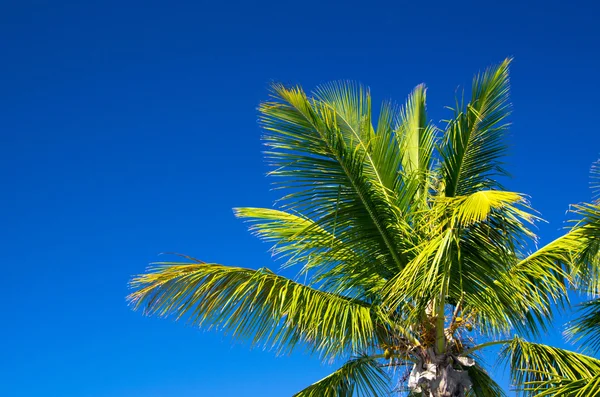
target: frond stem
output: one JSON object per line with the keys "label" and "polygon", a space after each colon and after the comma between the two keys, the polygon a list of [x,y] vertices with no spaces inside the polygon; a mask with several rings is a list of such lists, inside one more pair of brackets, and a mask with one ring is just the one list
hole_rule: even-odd
{"label": "frond stem", "polygon": [[490,346],[502,344],[508,344],[514,341],[512,340],[514,339],[510,339],[506,340],[503,340],[487,342],[473,347],[464,351],[464,352],[459,355],[461,356],[467,356],[472,353]]}

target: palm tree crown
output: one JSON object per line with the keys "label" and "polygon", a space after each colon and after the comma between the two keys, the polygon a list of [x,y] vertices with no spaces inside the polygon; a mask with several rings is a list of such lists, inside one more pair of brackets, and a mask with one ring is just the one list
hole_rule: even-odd
{"label": "palm tree crown", "polygon": [[[272,251],[285,261],[285,266],[297,266],[306,282],[299,283],[268,270],[229,267],[188,258],[187,262],[162,262],[132,281],[131,302],[146,313],[187,318],[194,324],[222,328],[235,336],[288,353],[301,344],[327,360],[347,359],[337,371],[296,394],[300,396],[388,395],[399,381],[408,394],[427,396],[500,396],[504,393],[479,364],[477,352],[493,344],[503,344],[516,381],[533,394],[547,389],[551,383],[549,362],[572,359],[555,350],[508,335],[536,336],[549,324],[555,304],[566,304],[567,288],[574,284],[595,290],[596,268],[600,219],[597,203],[575,207],[579,219],[565,235],[531,254],[528,249],[536,239],[530,228],[537,217],[523,194],[505,191],[497,179],[506,174],[501,160],[506,148],[504,140],[509,112],[509,59],[474,77],[470,101],[457,100],[451,119],[438,128],[426,116],[426,87],[417,85],[402,108],[386,101],[374,116],[369,90],[357,84],[338,82],[322,86],[309,96],[300,87],[272,86],[272,99],[259,107],[267,147],[266,156],[282,196],[276,209],[236,208],[235,214],[252,222],[252,231],[273,245]],[[597,317],[589,316],[580,324],[599,323]],[[580,369],[575,358],[571,365]],[[600,337],[590,339],[597,345]]]}

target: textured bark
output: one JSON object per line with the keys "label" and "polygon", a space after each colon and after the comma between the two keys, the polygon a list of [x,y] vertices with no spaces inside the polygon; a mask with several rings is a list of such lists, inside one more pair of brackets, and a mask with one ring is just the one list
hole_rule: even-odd
{"label": "textured bark", "polygon": [[448,355],[430,355],[427,359],[428,362],[422,361],[415,364],[411,372],[408,385],[411,390],[416,393],[421,393],[425,396],[430,397],[464,397],[466,392],[471,388],[471,382],[467,371],[459,368],[475,365],[472,360],[464,358],[458,358]]}

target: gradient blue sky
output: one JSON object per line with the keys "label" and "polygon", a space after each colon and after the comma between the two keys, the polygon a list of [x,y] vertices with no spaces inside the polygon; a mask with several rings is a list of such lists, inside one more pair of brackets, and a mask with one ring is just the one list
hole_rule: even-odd
{"label": "gradient blue sky", "polygon": [[[232,265],[275,268],[265,245],[247,233],[245,225],[232,217],[233,206],[269,206],[275,198],[265,177],[256,109],[272,80],[313,86],[334,79],[354,79],[370,86],[376,101],[391,97],[401,102],[415,84],[427,82],[430,116],[437,121],[449,114],[442,107],[452,103],[457,86],[468,85],[474,72],[508,56],[515,56],[512,73],[514,111],[509,169],[514,176],[507,188],[531,194],[533,204],[549,222],[538,229],[543,242],[558,235],[568,204],[589,199],[588,176],[590,165],[600,154],[600,133],[597,126],[600,85],[600,10],[595,1],[409,2],[204,2],[106,1],[99,2],[5,1],[0,14],[0,172],[3,192],[0,198],[0,265],[2,269],[2,324],[0,328],[0,395],[19,397],[287,396],[325,375],[330,368],[302,353],[280,358],[260,349],[250,351],[245,343],[232,344],[227,336],[133,313],[125,303],[128,279],[166,250]],[[560,342],[557,331],[546,340]]]}

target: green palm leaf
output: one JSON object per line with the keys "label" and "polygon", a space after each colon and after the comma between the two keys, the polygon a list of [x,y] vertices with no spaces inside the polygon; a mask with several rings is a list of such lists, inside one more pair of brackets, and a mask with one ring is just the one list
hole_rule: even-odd
{"label": "green palm leaf", "polygon": [[[528,395],[545,396],[587,396],[595,394],[584,394],[588,384],[596,384],[598,375],[600,371],[600,360],[574,352],[541,344],[527,342],[515,336],[513,341],[503,350],[502,355],[508,362],[510,366],[513,383]],[[575,389],[575,385],[581,386],[580,390]]]}
{"label": "green palm leaf", "polygon": [[581,311],[579,317],[571,323],[566,332],[571,340],[579,342],[584,346],[592,351],[600,352],[600,299],[595,299],[582,303],[580,306]]}
{"label": "green palm leaf", "polygon": [[252,221],[251,230],[262,239],[273,244],[272,251],[274,255],[286,259],[286,266],[303,265],[303,273],[310,274],[312,283],[319,284],[320,289],[347,295],[356,295],[366,298],[376,292],[385,281],[380,274],[385,274],[386,270],[373,258],[367,256],[362,252],[352,249],[352,245],[347,243],[326,230],[310,219],[278,210],[258,208],[236,208],[235,212],[236,216]]}
{"label": "green palm leaf", "polygon": [[557,377],[543,382],[532,382],[528,388],[534,391],[536,397],[596,397],[600,396],[600,374],[595,375],[573,380],[573,379],[561,377]]}
{"label": "green palm leaf", "polygon": [[350,360],[337,370],[331,374],[294,395],[294,397],[347,397],[358,396],[371,397],[386,396],[390,394],[389,384],[390,382],[390,377],[378,363],[375,358],[367,356],[360,356]]}
{"label": "green palm leaf", "polygon": [[570,268],[579,287],[588,291],[596,295],[600,294],[600,203],[587,203],[573,206],[572,212],[580,218],[575,224],[570,232],[577,240],[577,248],[574,252],[573,264]]}
{"label": "green palm leaf", "polygon": [[442,168],[445,184],[445,195],[451,197],[458,195],[467,195],[481,189],[487,189],[500,187],[494,177],[506,174],[499,160],[504,154],[506,148],[503,140],[506,128],[505,120],[509,113],[509,77],[508,70],[511,60],[507,59],[499,65],[491,68],[474,78],[472,89],[472,99],[465,109],[456,109],[455,117],[450,121],[444,135],[444,142],[441,149],[443,161]]}
{"label": "green palm leaf", "polygon": [[186,316],[193,325],[208,325],[231,331],[235,337],[251,339],[255,343],[259,343],[284,351],[289,351],[299,342],[329,358],[348,352],[364,350],[371,346],[374,340],[374,324],[372,311],[368,304],[329,293],[318,291],[275,274],[267,269],[254,270],[202,263],[159,263],[147,273],[134,278],[131,284],[137,290],[128,297],[136,309],[143,308],[145,314],[164,316],[174,315],[178,319]]}
{"label": "green palm leaf", "polygon": [[426,90],[424,85],[418,85],[409,96],[405,106],[401,112],[402,121],[400,125],[400,132],[402,152],[402,165],[403,171],[407,174],[411,174],[414,172],[423,172],[429,170],[429,163],[433,146],[429,140],[432,139],[427,135],[431,133],[431,128],[428,128],[428,122],[426,114]]}
{"label": "green palm leaf", "polygon": [[348,116],[340,115],[340,111],[329,103],[310,98],[299,88],[288,89],[277,84],[273,88],[275,101],[263,104],[260,108],[263,125],[268,132],[265,138],[270,150],[267,154],[275,169],[270,175],[281,177],[280,188],[292,189],[281,201],[286,208],[302,214],[318,223],[321,227],[331,232],[336,229],[336,235],[380,260],[388,269],[388,273],[402,267],[406,261],[402,254],[404,241],[401,236],[409,234],[409,228],[400,216],[400,211],[391,197],[392,191],[382,184],[367,150],[368,145],[359,140],[360,134],[349,136],[347,125]]}
{"label": "green palm leaf", "polygon": [[502,212],[506,216],[511,216],[514,218],[520,218],[530,223],[534,222],[535,218],[532,214],[518,208],[516,204],[526,205],[524,198],[521,194],[506,191],[488,190],[481,190],[466,196],[459,196],[440,200],[447,203],[449,209],[453,211],[453,218],[457,224],[463,227],[467,227],[473,224],[487,220],[491,216],[493,212]]}
{"label": "green palm leaf", "polygon": [[490,376],[487,371],[477,364],[467,368],[472,384],[471,390],[465,395],[468,397],[505,397],[506,395],[502,389]]}
{"label": "green palm leaf", "polygon": [[[401,150],[403,182],[401,189],[410,191],[416,186],[422,202],[426,202],[429,191],[429,177],[431,173],[434,147],[437,145],[436,128],[428,122],[426,111],[426,91],[425,86],[421,84],[415,88],[408,98],[400,113],[400,122],[397,133]],[[400,193],[399,197],[407,197]]]}

